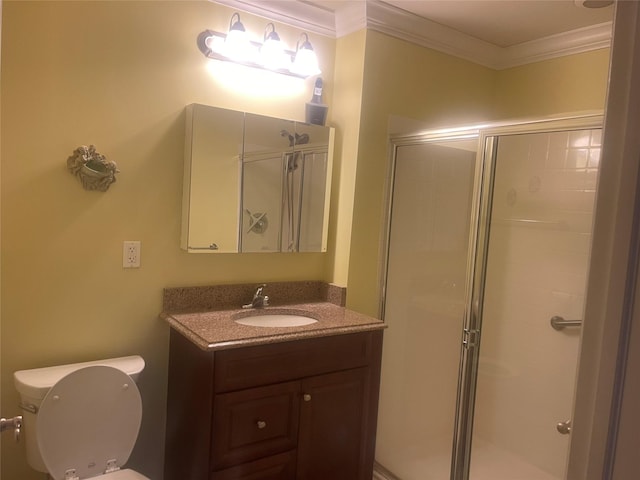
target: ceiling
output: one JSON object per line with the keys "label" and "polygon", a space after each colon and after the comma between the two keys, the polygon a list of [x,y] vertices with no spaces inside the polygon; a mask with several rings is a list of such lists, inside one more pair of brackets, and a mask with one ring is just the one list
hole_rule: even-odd
{"label": "ceiling", "polygon": [[[500,47],[507,47],[565,32],[611,21],[613,16],[613,6],[609,5],[603,8],[586,8],[582,3],[610,3],[608,2],[586,2],[570,0],[384,0],[383,2],[408,12]],[[362,0],[311,0],[302,2],[325,8],[335,13],[354,3],[368,3]]]}
{"label": "ceiling", "polygon": [[[370,29],[496,69],[501,69],[568,55],[609,47],[614,7],[606,0],[212,0],[219,3],[301,28],[305,31],[335,37],[340,37],[364,28]],[[585,8],[586,3],[607,4],[604,8]]]}

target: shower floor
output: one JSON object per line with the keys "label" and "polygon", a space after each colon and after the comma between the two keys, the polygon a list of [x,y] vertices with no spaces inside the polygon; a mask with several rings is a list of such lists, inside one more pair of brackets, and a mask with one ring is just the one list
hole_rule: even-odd
{"label": "shower floor", "polygon": [[561,480],[561,477],[551,474],[528,462],[525,458],[518,456],[495,445],[477,438],[475,438],[474,443],[470,474],[470,480]]}
{"label": "shower floor", "polygon": [[[474,444],[470,475],[470,480],[561,480],[561,478],[543,470],[527,461],[527,460],[486,441],[476,438]],[[383,465],[392,472],[400,480],[449,480],[450,473],[451,449],[447,448],[437,452],[432,448],[420,448],[416,446],[393,457],[393,465]],[[385,479],[388,477],[374,475],[374,479]],[[423,453],[430,452],[429,456]]]}

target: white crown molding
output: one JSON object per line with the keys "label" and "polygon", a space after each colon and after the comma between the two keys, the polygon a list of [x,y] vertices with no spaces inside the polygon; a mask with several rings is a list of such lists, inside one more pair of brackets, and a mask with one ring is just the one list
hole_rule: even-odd
{"label": "white crown molding", "polygon": [[416,15],[379,0],[360,0],[347,2],[338,10],[334,12],[307,1],[275,0],[270,1],[248,0],[215,0],[216,3],[300,28],[305,31],[336,38],[367,28],[419,45],[495,69],[503,69],[579,53],[610,47],[611,40],[612,22],[603,23],[508,47],[500,47]]}
{"label": "white crown molding", "polygon": [[504,48],[499,62],[494,68],[502,69],[536,62],[610,47],[612,35],[612,21],[582,28]]}
{"label": "white crown molding", "polygon": [[340,9],[335,12],[335,24],[336,36],[339,38],[363,29],[367,26],[367,5],[365,1],[348,1]]}
{"label": "white crown molding", "polygon": [[376,0],[368,0],[367,5],[367,28],[374,30],[483,65],[495,69],[503,69],[579,53],[610,47],[612,30],[612,22],[607,22],[562,33],[508,47],[500,47],[405,11],[386,3]]}
{"label": "white crown molding", "polygon": [[375,0],[368,0],[367,5],[367,28],[399,38],[425,47],[433,49],[489,67],[493,67],[498,62],[501,48],[494,45],[411,13],[386,3]]}
{"label": "white crown molding", "polygon": [[335,20],[335,16],[334,12],[303,1],[291,1],[283,0],[279,1],[237,0],[214,0],[214,3],[222,4],[231,8],[263,17],[267,19],[296,27],[308,32],[314,33],[329,37],[336,38]]}

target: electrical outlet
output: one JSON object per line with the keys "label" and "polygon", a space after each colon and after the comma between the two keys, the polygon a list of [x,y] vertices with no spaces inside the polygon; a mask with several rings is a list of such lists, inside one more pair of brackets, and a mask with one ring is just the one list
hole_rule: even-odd
{"label": "electrical outlet", "polygon": [[124,241],[123,246],[123,268],[140,268],[140,255],[141,241]]}

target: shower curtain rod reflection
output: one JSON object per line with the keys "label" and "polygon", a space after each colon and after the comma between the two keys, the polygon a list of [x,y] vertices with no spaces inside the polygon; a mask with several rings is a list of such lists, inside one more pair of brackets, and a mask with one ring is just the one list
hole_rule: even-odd
{"label": "shower curtain rod reflection", "polygon": [[520,225],[534,227],[552,228],[556,228],[563,229],[568,228],[567,222],[563,220],[555,221],[544,220],[524,218],[505,218],[503,219],[499,219],[495,222],[499,224],[503,223],[515,225]]}

